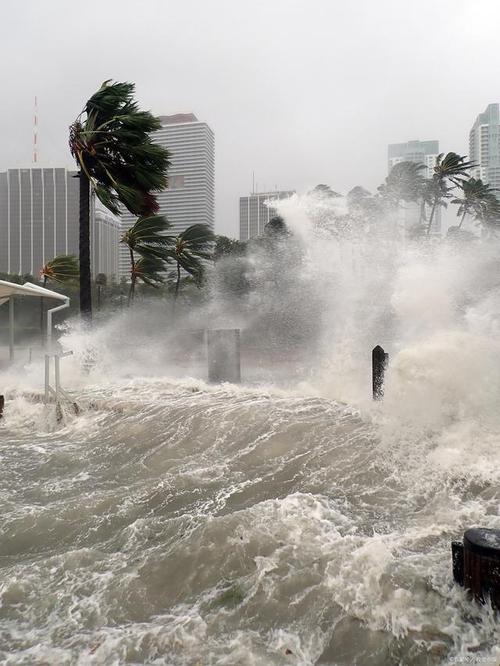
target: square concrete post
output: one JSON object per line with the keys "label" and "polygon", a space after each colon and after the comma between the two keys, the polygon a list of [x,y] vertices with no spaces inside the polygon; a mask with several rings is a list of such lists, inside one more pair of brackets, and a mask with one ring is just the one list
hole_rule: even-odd
{"label": "square concrete post", "polygon": [[213,383],[224,382],[239,383],[241,379],[240,348],[240,329],[217,329],[217,330],[207,330],[208,381]]}

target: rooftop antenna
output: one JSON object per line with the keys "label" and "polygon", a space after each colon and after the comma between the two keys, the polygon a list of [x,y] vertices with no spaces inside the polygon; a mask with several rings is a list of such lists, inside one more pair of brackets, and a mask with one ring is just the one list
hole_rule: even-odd
{"label": "rooftop antenna", "polygon": [[255,192],[255,173],[253,170],[252,175],[252,194],[256,193]]}
{"label": "rooftop antenna", "polygon": [[38,154],[37,135],[38,117],[38,113],[37,96],[35,96],[34,101],[34,106],[33,129],[33,163],[37,164],[38,160]]}

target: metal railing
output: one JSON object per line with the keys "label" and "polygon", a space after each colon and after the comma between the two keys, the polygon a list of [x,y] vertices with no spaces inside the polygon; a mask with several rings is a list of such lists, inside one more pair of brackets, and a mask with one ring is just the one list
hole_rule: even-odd
{"label": "metal railing", "polygon": [[[44,402],[47,404],[52,396],[57,404],[62,398],[70,402],[74,402],[69,394],[62,388],[60,374],[60,359],[73,354],[72,350],[67,352],[53,352],[45,354],[45,387]],[[52,386],[50,381],[51,369],[51,359],[54,358],[54,385]]]}

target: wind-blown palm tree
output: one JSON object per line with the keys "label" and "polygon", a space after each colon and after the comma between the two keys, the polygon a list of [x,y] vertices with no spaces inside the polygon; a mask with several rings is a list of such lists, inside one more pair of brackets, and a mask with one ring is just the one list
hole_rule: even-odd
{"label": "wind-blown palm tree", "polygon": [[147,111],[140,111],[133,98],[135,87],[132,83],[113,83],[109,80],[103,83],[101,87],[86,103],[81,113],[70,127],[69,143],[71,153],[79,165],[80,191],[80,250],[80,310],[83,316],[91,319],[90,218],[90,187],[106,208],[118,215],[121,204],[136,216],[151,215],[158,211],[158,204],[154,192],[164,189],[167,183],[167,170],[169,166],[169,152],[154,142],[149,134],[161,128],[160,120]]}
{"label": "wind-blown palm tree", "polygon": [[426,235],[429,236],[437,207],[440,206],[446,206],[446,199],[451,198],[451,191],[456,187],[461,187],[462,183],[469,178],[469,170],[475,166],[473,162],[467,161],[466,156],[461,156],[454,152],[450,152],[446,154],[442,153],[438,155],[433,171],[432,178],[427,181],[428,198],[432,201],[431,210],[427,226]]}
{"label": "wind-blown palm tree", "polygon": [[389,201],[399,205],[400,201],[409,202],[417,202],[421,196],[423,185],[425,180],[421,172],[425,169],[425,165],[409,161],[403,161],[394,165],[386,179],[385,183],[378,188],[381,195]]}
{"label": "wind-blown palm tree", "polygon": [[[120,242],[126,245],[129,250],[131,266],[131,282],[129,296],[129,301],[134,298],[136,280],[132,279],[136,271],[136,264],[138,260],[136,254],[149,259],[156,259],[160,262],[166,262],[170,257],[173,250],[174,241],[173,237],[165,235],[170,226],[165,217],[160,215],[155,215],[151,216],[138,218],[134,225],[123,234]],[[164,271],[165,265],[162,266]]]}
{"label": "wind-blown palm tree", "polygon": [[204,261],[212,259],[213,255],[213,245],[215,240],[215,236],[208,225],[202,224],[193,224],[182,232],[174,239],[175,243],[173,248],[169,255],[176,262],[176,281],[174,297],[174,305],[178,296],[181,279],[181,268],[192,276],[198,284],[201,282],[204,272]]}
{"label": "wind-blown palm tree", "polygon": [[462,192],[462,196],[453,199],[451,203],[459,205],[457,216],[461,217],[458,228],[462,227],[466,215],[470,215],[483,224],[491,212],[498,211],[499,202],[495,194],[496,188],[491,187],[480,179],[471,178],[462,182],[460,186]]}
{"label": "wind-blown palm tree", "polygon": [[421,226],[426,220],[426,205],[430,205],[431,201],[429,198],[427,182],[422,173],[425,168],[424,164],[407,161],[403,161],[394,165],[386,179],[385,183],[378,188],[378,190],[384,200],[391,206],[399,206],[401,202],[418,204],[420,209],[419,220],[417,228],[421,230]]}
{"label": "wind-blown palm tree", "polygon": [[163,260],[155,256],[140,256],[134,263],[131,272],[131,285],[129,293],[129,301],[134,298],[136,284],[139,280],[152,287],[159,288],[164,281],[163,271],[165,270],[165,264]]}
{"label": "wind-blown palm tree", "polygon": [[[75,256],[71,255],[60,255],[47,262],[40,270],[39,274],[43,281],[44,288],[49,280],[61,284],[77,279],[79,275],[79,269],[78,262]],[[43,322],[43,308],[44,300],[42,296],[40,300],[40,323],[42,335],[44,331]]]}
{"label": "wind-blown palm tree", "polygon": [[40,276],[43,280],[43,286],[46,287],[48,280],[59,283],[64,283],[78,278],[79,272],[78,262],[75,256],[71,255],[60,255],[47,262],[40,270]]}

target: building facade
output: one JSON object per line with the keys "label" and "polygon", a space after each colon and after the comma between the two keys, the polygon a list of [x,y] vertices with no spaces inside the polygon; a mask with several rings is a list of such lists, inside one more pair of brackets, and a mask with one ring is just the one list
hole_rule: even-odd
{"label": "building facade", "polygon": [[439,141],[435,140],[429,141],[419,141],[417,140],[404,143],[392,144],[388,145],[388,173],[398,163],[404,161],[410,161],[416,163],[426,165],[426,170],[421,173],[427,178],[432,177],[432,171],[439,153]]}
{"label": "building facade", "polygon": [[[160,207],[159,214],[164,215],[170,224],[172,234],[177,234],[193,224],[207,224],[213,231],[215,216],[215,161],[214,133],[206,123],[198,120],[193,113],[159,117],[163,127],[154,134],[154,140],[169,150],[171,164],[168,174],[168,188],[156,194]],[[128,275],[130,262],[126,248],[122,247],[120,255],[120,275]],[[123,231],[131,227],[137,218],[126,211],[121,216]]]}
{"label": "building facade", "polygon": [[471,175],[476,178],[480,178],[492,187],[500,189],[500,123],[499,104],[495,103],[487,106],[486,110],[478,115],[470,131],[469,138],[469,159],[477,165],[471,172]]}
{"label": "building facade", "polygon": [[240,197],[239,221],[240,235],[240,240],[245,241],[251,238],[261,235],[264,231],[265,226],[277,213],[276,208],[272,205],[274,201],[278,201],[282,199],[288,198],[294,194],[294,191],[272,191],[274,192],[252,193],[248,196]]}
{"label": "building facade", "polygon": [[[72,254],[78,257],[79,239],[79,182],[76,172],[61,168],[37,168],[11,169],[0,173],[0,272],[37,276],[42,266],[48,261],[59,255]],[[100,272],[117,276],[118,268],[118,246],[120,230],[118,219],[107,212],[96,212],[95,218],[91,226],[91,238],[99,239],[92,246],[92,268],[94,275]]]}
{"label": "building facade", "polygon": [[[422,175],[426,178],[431,178],[433,174],[433,170],[439,153],[439,141],[435,140],[427,141],[412,140],[405,143],[391,144],[388,147],[388,174],[396,164],[404,161],[408,161],[423,165],[427,168],[421,170]],[[401,208],[399,216],[399,224],[404,236],[412,226],[417,225],[420,219],[420,205],[411,203],[405,203]],[[438,207],[435,212],[431,232],[432,234],[440,235],[442,225],[440,208]]]}
{"label": "building facade", "polygon": [[92,273],[94,278],[100,273],[117,278],[119,277],[120,237],[121,239],[121,223],[120,218],[114,215],[99,202],[94,195],[93,200],[93,211],[91,223],[91,259]]}

